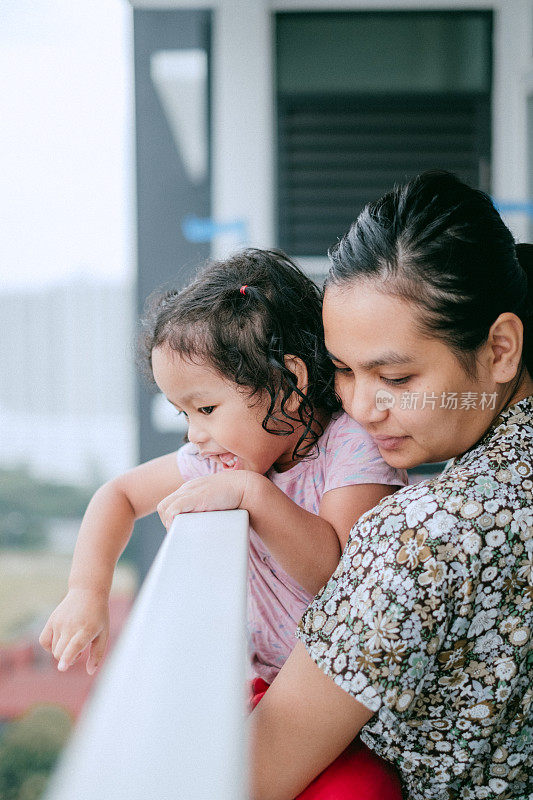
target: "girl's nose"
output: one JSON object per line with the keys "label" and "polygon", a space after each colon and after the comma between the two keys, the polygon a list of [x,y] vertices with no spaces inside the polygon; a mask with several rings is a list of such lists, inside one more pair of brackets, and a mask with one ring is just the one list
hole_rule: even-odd
{"label": "girl's nose", "polygon": [[194,444],[200,444],[204,443],[209,440],[209,435],[203,426],[198,424],[198,422],[190,420],[188,427],[187,436],[190,442]]}

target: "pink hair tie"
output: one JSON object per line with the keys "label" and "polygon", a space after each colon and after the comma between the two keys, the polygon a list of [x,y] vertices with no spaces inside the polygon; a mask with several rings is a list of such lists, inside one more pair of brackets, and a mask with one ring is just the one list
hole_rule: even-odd
{"label": "pink hair tie", "polygon": [[245,295],[245,291],[248,287],[248,285],[244,285],[242,286],[241,286],[240,290],[239,290],[242,295]]}

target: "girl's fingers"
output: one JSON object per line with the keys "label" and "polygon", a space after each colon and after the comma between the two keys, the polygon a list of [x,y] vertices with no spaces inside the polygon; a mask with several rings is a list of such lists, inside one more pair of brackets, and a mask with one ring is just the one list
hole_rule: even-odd
{"label": "girl's fingers", "polygon": [[71,638],[63,649],[62,653],[59,653],[58,664],[58,671],[65,671],[76,661],[88,644],[88,638],[86,633],[80,631]]}
{"label": "girl's fingers", "polygon": [[161,518],[162,518],[166,510],[169,500],[169,498],[166,498],[159,502],[157,506],[157,511]]}
{"label": "girl's fingers", "polygon": [[70,636],[64,633],[64,628],[57,623],[54,628],[52,644],[51,651],[54,657],[59,660],[64,648],[69,640]]}
{"label": "girl's fingers", "polygon": [[175,500],[172,502],[163,509],[159,510],[158,508],[159,515],[163,524],[168,531],[175,517],[184,510],[181,506],[184,502]]}
{"label": "girl's fingers", "polygon": [[92,641],[90,648],[90,653],[86,665],[86,670],[89,675],[93,675],[97,668],[99,667],[105,653],[107,641],[107,632],[102,632]]}
{"label": "girl's fingers", "polygon": [[190,484],[196,484],[194,479],[162,500],[157,507],[157,511],[164,525],[168,529],[172,523],[174,517],[181,513],[195,510],[194,497],[199,493],[199,486],[194,487]]}
{"label": "girl's fingers", "polygon": [[174,520],[179,514],[192,512],[198,510],[198,504],[195,502],[194,495],[187,495],[185,494],[172,503],[167,509],[165,517],[165,524],[168,530],[170,528]]}
{"label": "girl's fingers", "polygon": [[172,496],[169,496],[159,503],[157,507],[157,511],[159,515],[162,522],[166,528],[167,513],[169,505],[172,503]]}
{"label": "girl's fingers", "polygon": [[59,661],[68,642],[70,637],[62,633],[59,635],[55,634],[54,639],[52,650],[53,655],[56,660]]}
{"label": "girl's fingers", "polygon": [[207,510],[206,503],[204,483],[200,484],[195,481],[190,481],[175,492],[167,497],[158,504],[157,511],[163,524],[168,531],[171,526],[174,519],[178,514]]}
{"label": "girl's fingers", "polygon": [[46,650],[51,651],[52,649],[53,633],[52,624],[48,621],[42,631],[39,637],[39,642],[42,647]]}
{"label": "girl's fingers", "polygon": [[175,516],[179,513],[179,505],[176,501],[170,504],[165,513],[165,524],[168,530],[171,526]]}
{"label": "girl's fingers", "polygon": [[157,507],[157,510],[160,515],[164,515],[169,505],[174,501],[180,490],[176,490],[176,491],[167,496],[161,500]]}

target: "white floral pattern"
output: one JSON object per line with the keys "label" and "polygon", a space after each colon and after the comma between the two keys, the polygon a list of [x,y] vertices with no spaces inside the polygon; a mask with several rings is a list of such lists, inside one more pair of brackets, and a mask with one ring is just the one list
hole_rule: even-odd
{"label": "white floral pattern", "polygon": [[528,397],[503,412],[477,445],[451,462],[440,477],[399,491],[365,514],[355,525],[337,571],[303,616],[298,633],[315,661],[339,685],[376,714],[360,733],[364,742],[398,767],[409,800],[451,800],[457,798],[520,800],[533,797],[533,397]]}

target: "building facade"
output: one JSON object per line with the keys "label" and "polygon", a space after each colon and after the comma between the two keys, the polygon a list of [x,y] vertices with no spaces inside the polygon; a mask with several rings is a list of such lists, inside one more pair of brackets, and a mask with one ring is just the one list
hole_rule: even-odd
{"label": "building facade", "polygon": [[[260,247],[281,246],[320,281],[327,270],[326,249],[344,232],[365,202],[425,168],[446,168],[492,194],[518,240],[527,240],[533,233],[533,0],[131,0],[134,9],[138,209],[139,309],[152,287],[165,282],[183,284],[205,256],[223,257],[245,243]],[[175,448],[180,441],[153,404],[159,402],[140,390],[140,458],[145,459]],[[160,539],[154,526],[154,548]]]}
{"label": "building facade", "polygon": [[9,378],[0,382],[0,462],[2,467],[27,467],[40,477],[76,484],[91,484],[108,479],[130,467],[135,460],[136,424],[134,406],[134,379],[132,366],[135,343],[133,316],[132,287],[125,282],[105,283],[86,278],[73,278],[67,282],[33,290],[13,290],[0,293],[0,315],[3,335],[0,341],[0,373]]}

